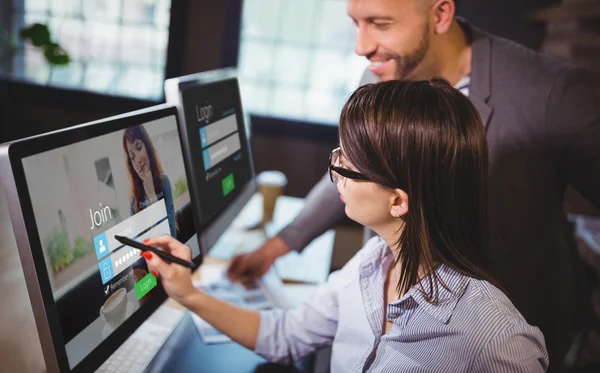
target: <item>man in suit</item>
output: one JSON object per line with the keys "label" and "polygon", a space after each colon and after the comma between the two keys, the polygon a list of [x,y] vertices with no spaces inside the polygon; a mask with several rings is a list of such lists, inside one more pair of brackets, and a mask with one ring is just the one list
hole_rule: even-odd
{"label": "man in suit", "polygon": [[[491,270],[528,321],[543,331],[550,357],[550,371],[560,371],[577,328],[578,276],[578,259],[574,241],[563,207],[565,189],[570,185],[600,208],[600,85],[584,71],[535,52],[517,44],[488,34],[455,17],[454,0],[348,0],[348,13],[357,26],[356,53],[369,59],[371,63],[362,83],[393,79],[426,79],[440,75],[469,97],[479,112],[486,129],[490,150],[490,206]],[[244,274],[263,274],[277,257],[291,250],[301,250],[313,239],[331,227],[344,216],[344,207],[334,186],[325,176],[307,196],[305,208],[294,221],[257,251],[234,258],[229,270],[232,279]]]}

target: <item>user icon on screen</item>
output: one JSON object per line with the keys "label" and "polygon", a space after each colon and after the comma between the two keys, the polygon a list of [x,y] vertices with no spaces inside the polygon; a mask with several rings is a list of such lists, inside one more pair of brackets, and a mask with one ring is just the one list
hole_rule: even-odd
{"label": "user icon on screen", "polygon": [[100,259],[109,253],[109,250],[107,246],[108,243],[106,233],[104,232],[93,238],[93,242],[95,247],[97,258],[98,259]]}

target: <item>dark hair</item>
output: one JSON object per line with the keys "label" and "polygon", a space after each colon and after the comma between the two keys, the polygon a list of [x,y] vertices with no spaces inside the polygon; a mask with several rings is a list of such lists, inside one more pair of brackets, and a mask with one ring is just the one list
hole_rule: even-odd
{"label": "dark hair", "polygon": [[139,204],[145,200],[145,191],[143,186],[143,182],[135,170],[131,161],[127,147],[127,142],[134,143],[136,139],[141,140],[144,145],[149,158],[150,168],[152,175],[154,188],[157,195],[163,192],[163,188],[162,177],[163,171],[155,149],[151,140],[143,125],[138,125],[126,129],[123,135],[122,144],[125,154],[128,172],[131,182],[131,194],[135,202],[134,207],[135,211],[139,211],[143,209]]}
{"label": "dark hair", "polygon": [[[436,78],[429,81],[390,81],[362,86],[353,93],[344,106],[341,114],[339,134],[344,154],[356,168],[374,182],[384,187],[401,189],[408,194],[408,211],[404,218],[404,226],[397,244],[400,249],[395,262],[401,265],[398,290],[402,295],[417,283],[428,302],[437,303],[439,299],[437,289],[439,283],[448,288],[436,274],[436,267],[442,263],[467,276],[495,282],[483,269],[488,265],[485,258],[488,248],[487,204],[488,182],[488,151],[484,128],[478,112],[467,98],[443,79]],[[428,290],[424,289],[419,277],[419,266],[422,266],[428,279]]]}

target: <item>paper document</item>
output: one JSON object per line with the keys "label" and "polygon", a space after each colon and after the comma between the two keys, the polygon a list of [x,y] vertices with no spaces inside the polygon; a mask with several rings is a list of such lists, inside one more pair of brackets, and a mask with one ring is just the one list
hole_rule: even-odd
{"label": "paper document", "polygon": [[333,245],[335,234],[334,230],[329,230],[309,244],[301,253],[293,251],[277,259],[274,264],[278,276],[283,280],[295,281],[310,284],[320,284],[325,283],[330,271],[331,260]]}
{"label": "paper document", "polygon": [[[250,279],[240,282],[231,283],[225,274],[225,266],[219,265],[203,265],[201,280],[193,283],[195,287],[215,297],[225,301],[239,305],[239,306],[256,310],[266,310],[274,308],[275,304],[269,296],[262,283],[258,280]],[[213,327],[208,323],[196,315],[192,314],[193,319],[196,326],[204,343],[209,344],[229,342],[231,339]]]}

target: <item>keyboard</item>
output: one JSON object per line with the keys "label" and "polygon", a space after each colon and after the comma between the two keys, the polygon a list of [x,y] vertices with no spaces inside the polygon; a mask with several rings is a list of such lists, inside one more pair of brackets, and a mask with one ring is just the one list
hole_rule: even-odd
{"label": "keyboard", "polygon": [[147,367],[183,316],[185,311],[162,305],[109,357],[102,366],[97,369],[95,373],[142,373]]}

